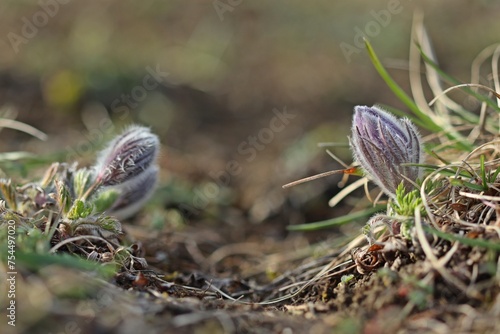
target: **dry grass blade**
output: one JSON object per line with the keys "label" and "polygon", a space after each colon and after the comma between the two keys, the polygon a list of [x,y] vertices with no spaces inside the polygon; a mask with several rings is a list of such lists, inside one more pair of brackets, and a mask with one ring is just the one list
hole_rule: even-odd
{"label": "dry grass blade", "polygon": [[474,84],[470,83],[468,84],[461,84],[450,87],[443,91],[438,95],[433,98],[429,103],[430,107],[432,105],[438,100],[444,96],[449,92],[455,89],[465,87],[475,87],[484,89],[491,93],[498,98],[500,98],[500,94],[498,93],[494,90],[489,87],[479,84]]}
{"label": "dry grass blade", "polygon": [[[423,24],[423,13],[419,11],[414,13],[412,28],[412,35],[416,43],[415,43],[410,43],[409,61],[410,65],[410,69],[409,74],[411,91],[415,102],[420,109],[430,116],[434,116],[434,112],[430,109],[425,97],[421,75],[421,58],[420,51],[416,44],[420,45],[424,51],[431,59],[435,60],[433,51],[428,37]],[[427,77],[429,84],[433,90],[440,90],[441,88],[438,75],[433,68],[425,64]],[[446,109],[440,104],[437,109],[441,116],[445,115]]]}
{"label": "dry grass blade", "polygon": [[473,289],[469,289],[464,283],[459,280],[449,272],[447,270],[444,266],[443,262],[441,261],[435,256],[431,246],[427,240],[424,230],[423,230],[420,212],[420,210],[415,210],[415,223],[418,239],[427,259],[435,270],[447,281],[458,289],[467,293],[470,297],[478,298],[479,294]]}
{"label": "dry grass blade", "polygon": [[107,240],[103,238],[98,236],[86,235],[81,235],[83,236],[78,236],[69,238],[62,241],[53,246],[49,251],[49,253],[54,253],[60,248],[65,245],[76,242],[76,241],[87,240],[87,239],[96,240],[106,243],[110,249],[114,249],[115,247]]}
{"label": "dry grass blade", "polygon": [[[498,46],[495,50],[493,55],[492,58],[492,73],[494,86],[495,90],[500,92],[500,82],[498,76],[498,65],[500,57],[500,46]],[[500,99],[498,95],[496,95],[497,97],[497,104],[500,108]]]}
{"label": "dry grass blade", "polygon": [[492,44],[494,45],[490,45],[482,50],[474,59],[471,66],[471,83],[478,84],[480,83],[481,70],[481,66],[485,63],[488,58],[492,56],[500,45],[500,44]]}
{"label": "dry grass blade", "polygon": [[48,136],[46,134],[39,130],[27,124],[17,121],[10,119],[0,118],[0,129],[3,128],[8,128],[20,131],[26,133],[43,141],[47,140]]}
{"label": "dry grass blade", "polygon": [[335,206],[343,199],[355,190],[364,185],[367,184],[368,180],[366,177],[364,177],[357,180],[340,191],[332,198],[329,200],[328,204],[331,208]]}
{"label": "dry grass blade", "polygon": [[355,170],[355,168],[350,168],[352,169],[338,170],[330,171],[322,173],[312,176],[308,177],[295,181],[289,183],[282,186],[284,189],[288,188],[304,183],[319,179],[328,176],[338,174],[344,174],[349,173]]}

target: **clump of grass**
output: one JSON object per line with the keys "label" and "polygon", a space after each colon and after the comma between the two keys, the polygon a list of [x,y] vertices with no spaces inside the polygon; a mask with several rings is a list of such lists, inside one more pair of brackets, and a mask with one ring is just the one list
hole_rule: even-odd
{"label": "clump of grass", "polygon": [[[413,131],[401,122],[377,108],[357,107],[357,113],[366,109],[366,116],[355,116],[351,142],[356,160],[366,175],[346,191],[342,191],[330,201],[335,205],[356,188],[364,185],[371,200],[366,183],[371,179],[388,195],[387,204],[368,220],[362,234],[345,246],[340,254],[336,253],[331,262],[306,280],[300,290],[303,295],[308,289],[329,291],[330,298],[335,299],[338,293],[337,285],[347,273],[357,272],[356,279],[361,282],[372,273],[382,269],[397,272],[403,267],[413,268],[412,281],[425,282],[426,290],[425,298],[416,298],[419,289],[410,290],[400,322],[410,313],[430,309],[441,297],[453,304],[461,298],[469,303],[484,302],[483,311],[494,314],[491,302],[498,300],[500,269],[500,143],[498,139],[500,119],[500,83],[497,66],[500,55],[500,46],[490,47],[479,56],[483,62],[492,55],[492,88],[478,83],[480,65],[475,61],[472,84],[464,84],[440,70],[435,59],[423,25],[417,20],[412,31],[415,42],[410,49],[410,79],[413,97],[409,96],[391,77],[377,56],[369,42],[365,41],[367,50],[375,68],[388,86],[412,113],[406,116],[426,134],[422,139],[425,154],[422,161],[411,157],[412,150],[402,150],[406,143],[397,141]],[[289,230],[309,230],[333,226],[374,214],[366,209],[324,222],[291,226]],[[459,88],[478,102],[480,114],[476,115],[448,97],[447,92]],[[426,70],[427,80],[435,98],[428,103],[425,97],[421,76],[422,60]],[[376,208],[382,203],[380,194],[372,202]],[[385,106],[392,113],[403,116],[404,112]],[[490,324],[482,329],[498,329],[498,324]],[[345,174],[358,174],[346,165]],[[477,88],[485,90],[489,95],[485,96],[478,93]],[[397,274],[389,285],[399,284]],[[455,324],[447,323],[450,332]],[[444,82],[453,86],[443,89]],[[294,292],[289,294],[290,299],[298,294]]]}

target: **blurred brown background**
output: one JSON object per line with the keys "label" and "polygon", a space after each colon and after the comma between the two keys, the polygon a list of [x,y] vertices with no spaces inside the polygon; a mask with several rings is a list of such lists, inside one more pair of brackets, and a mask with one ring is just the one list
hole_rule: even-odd
{"label": "blurred brown background", "polygon": [[[284,224],[317,220],[335,216],[325,202],[337,190],[338,177],[331,177],[286,191],[281,190],[281,184],[312,174],[341,167],[316,146],[318,142],[347,142],[353,105],[381,103],[403,108],[376,73],[364,49],[355,46],[362,32],[367,34],[377,53],[403,87],[408,88],[407,62],[412,19],[415,9],[421,9],[441,67],[464,82],[470,79],[470,62],[483,48],[498,41],[500,3],[496,1],[393,1],[251,1],[247,0],[181,1],[127,0],[87,1],[50,0],[34,1],[3,0],[0,5],[0,111],[3,116],[16,119],[36,127],[49,135],[47,142],[36,141],[26,134],[7,129],[0,131],[0,151],[26,151],[89,164],[94,151],[125,124],[139,122],[150,126],[160,135],[165,151],[161,158],[163,174],[158,200],[166,206],[184,204],[204,211],[213,201],[241,209],[251,222],[260,222],[283,210],[284,203],[310,213],[305,216],[289,216]],[[332,150],[349,164],[351,159],[348,149],[340,147]],[[287,121],[274,119],[286,111],[291,116]],[[182,194],[183,181],[187,183],[188,194]],[[222,216],[231,217],[230,209]]]}

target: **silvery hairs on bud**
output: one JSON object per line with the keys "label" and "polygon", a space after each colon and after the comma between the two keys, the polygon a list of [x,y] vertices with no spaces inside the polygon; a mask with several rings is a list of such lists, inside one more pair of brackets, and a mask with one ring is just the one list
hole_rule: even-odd
{"label": "silvery hairs on bud", "polygon": [[101,151],[94,167],[95,177],[95,182],[101,186],[112,186],[126,183],[145,171],[154,164],[159,150],[159,141],[157,136],[150,132],[149,128],[137,125],[133,125],[128,128],[109,143],[105,149]]}
{"label": "silvery hairs on bud", "polygon": [[115,217],[121,220],[131,217],[138,212],[152,195],[156,187],[159,169],[156,165],[152,166],[139,176],[135,178],[132,182],[128,182],[124,185],[122,185],[111,187],[117,189],[120,193],[118,198],[107,212],[107,214]]}
{"label": "silvery hairs on bud", "polygon": [[350,140],[350,146],[354,157],[369,178],[374,182],[390,197],[394,198],[398,186],[402,181],[406,190],[410,190],[413,186],[403,175],[410,180],[415,181],[420,175],[420,169],[415,166],[403,166],[403,164],[411,163],[416,164],[420,163],[422,158],[422,152],[419,134],[412,122],[406,118],[399,119],[378,107],[356,106],[353,118],[352,133]]}

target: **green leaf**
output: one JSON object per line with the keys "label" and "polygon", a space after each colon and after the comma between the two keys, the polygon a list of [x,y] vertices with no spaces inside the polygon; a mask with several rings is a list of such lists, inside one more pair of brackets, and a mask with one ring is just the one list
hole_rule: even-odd
{"label": "green leaf", "polygon": [[460,179],[450,179],[450,182],[453,186],[464,187],[468,188],[472,190],[480,191],[484,191],[483,185],[474,184]]}
{"label": "green leaf", "polygon": [[493,174],[493,175],[490,176],[490,182],[493,182],[491,183],[495,182],[500,172],[500,165]]}
{"label": "green leaf", "polygon": [[108,216],[102,216],[98,217],[94,216],[90,216],[90,217],[78,219],[74,221],[70,224],[74,235],[94,235],[99,236],[105,239],[114,238],[118,237],[122,233],[122,229],[121,224],[116,218]]}
{"label": "green leaf", "polygon": [[446,130],[440,126],[429,116],[420,110],[416,104],[412,99],[396,82],[389,74],[384,67],[367,39],[365,39],[365,45],[371,60],[376,70],[388,86],[399,99],[410,109],[412,113],[420,119],[419,125],[434,133],[442,132],[445,133],[448,138],[452,140],[456,140],[459,148],[463,150],[472,150],[471,144],[466,141],[459,133],[452,133],[448,130]]}
{"label": "green leaf", "polygon": [[106,277],[110,277],[115,274],[116,267],[101,264],[97,262],[86,260],[82,258],[65,253],[59,254],[45,254],[29,253],[20,251],[16,251],[16,256],[17,264],[32,270],[39,270],[49,265],[57,265],[69,268],[78,269],[84,271],[95,271]]}
{"label": "green leaf", "polygon": [[93,209],[93,205],[90,203],[86,203],[82,201],[77,199],[74,203],[67,215],[68,218],[73,220],[87,217],[92,213]]}
{"label": "green leaf", "polygon": [[79,199],[81,198],[90,185],[92,173],[91,171],[85,168],[84,168],[77,170],[74,175],[73,181],[73,185],[76,198]]}
{"label": "green leaf", "polygon": [[413,216],[416,208],[419,206],[421,206],[421,211],[422,215],[425,211],[425,208],[421,205],[422,201],[419,190],[413,190],[407,193],[402,182],[396,190],[396,196],[395,200],[390,202],[391,207],[398,215],[405,216]]}
{"label": "green leaf", "polygon": [[[467,178],[471,178],[473,175],[469,172],[467,170],[461,169],[459,174],[457,175],[456,171],[457,167],[453,166],[448,168],[442,169],[438,173],[445,176],[451,176],[455,177],[455,176],[459,176]],[[437,171],[435,170],[442,168],[439,166],[428,164],[413,164],[419,166],[429,171]],[[409,165],[414,165],[412,164],[406,164]]]}
{"label": "green leaf", "polygon": [[437,125],[429,116],[422,112],[411,98],[406,93],[392,78],[383,66],[368,40],[365,39],[365,44],[371,60],[375,68],[379,74],[393,92],[421,121],[420,125],[433,132],[439,132],[443,129]]}
{"label": "green leaf", "polygon": [[484,191],[488,190],[488,183],[486,175],[485,160],[485,159],[484,155],[481,155],[480,158],[480,167],[481,177],[483,184],[483,189]]}
{"label": "green leaf", "polygon": [[97,224],[101,227],[106,230],[114,233],[119,234],[122,232],[121,223],[116,218],[108,216],[102,216],[104,217],[100,217],[97,221]]}
{"label": "green leaf", "polygon": [[484,248],[496,251],[500,251],[500,244],[498,240],[490,241],[483,239],[475,239],[459,236],[441,231],[427,226],[423,226],[424,230],[441,238],[450,241],[456,241],[463,244],[468,246]]}
{"label": "green leaf", "polygon": [[343,225],[351,222],[355,220],[371,216],[374,213],[382,210],[387,207],[384,205],[379,205],[363,210],[332,219],[316,222],[304,224],[294,225],[288,226],[287,229],[293,231],[310,231],[317,230],[330,227]]}
{"label": "green leaf", "polygon": [[71,207],[72,201],[70,193],[67,187],[63,181],[57,180],[55,181],[56,189],[56,198],[60,209],[64,215],[67,214]]}
{"label": "green leaf", "polygon": [[354,279],[356,277],[352,274],[347,274],[349,275],[343,275],[341,278],[341,283],[346,284],[350,281]]}
{"label": "green leaf", "polygon": [[102,213],[106,211],[108,209],[115,203],[118,198],[120,194],[116,189],[108,189],[98,193],[92,200],[93,205],[94,203],[95,209],[95,213]]}

